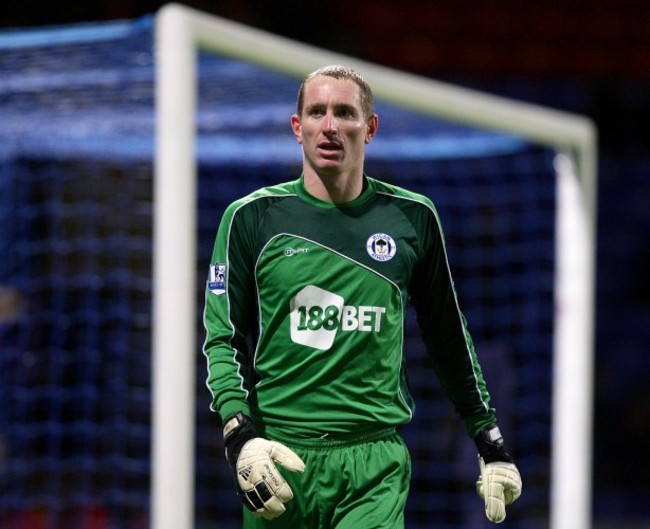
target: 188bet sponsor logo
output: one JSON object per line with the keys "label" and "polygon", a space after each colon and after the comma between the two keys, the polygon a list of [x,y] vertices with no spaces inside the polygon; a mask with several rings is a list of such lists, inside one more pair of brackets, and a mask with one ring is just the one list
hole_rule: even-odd
{"label": "188bet sponsor logo", "polygon": [[381,332],[382,318],[386,311],[385,307],[360,305],[358,306],[346,305],[343,297],[315,286],[309,285],[302,289],[291,301],[290,325],[291,329],[291,338],[295,343],[322,350],[326,350],[330,348],[338,331],[345,332],[355,331],[360,332]]}

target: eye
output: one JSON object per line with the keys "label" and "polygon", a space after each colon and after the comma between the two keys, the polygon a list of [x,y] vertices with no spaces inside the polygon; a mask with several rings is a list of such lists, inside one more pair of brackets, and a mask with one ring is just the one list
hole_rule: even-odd
{"label": "eye", "polygon": [[336,115],[339,117],[344,118],[351,119],[355,118],[357,114],[354,108],[351,107],[346,105],[347,106],[341,106],[336,109]]}
{"label": "eye", "polygon": [[310,116],[319,117],[317,116],[322,116],[325,112],[324,108],[319,106],[312,106],[307,109],[307,114]]}

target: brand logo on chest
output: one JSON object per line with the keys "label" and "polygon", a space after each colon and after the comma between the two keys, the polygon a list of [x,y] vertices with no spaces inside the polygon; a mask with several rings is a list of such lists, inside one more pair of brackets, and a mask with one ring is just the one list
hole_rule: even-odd
{"label": "brand logo on chest", "polygon": [[291,340],[295,343],[324,351],[330,349],[338,332],[348,332],[381,333],[382,324],[386,311],[386,307],[366,305],[347,305],[343,297],[313,285],[307,285],[290,300],[290,332]]}
{"label": "brand logo on chest", "polygon": [[286,247],[284,251],[284,255],[288,257],[290,257],[299,254],[305,254],[308,252],[308,248],[296,248]]}

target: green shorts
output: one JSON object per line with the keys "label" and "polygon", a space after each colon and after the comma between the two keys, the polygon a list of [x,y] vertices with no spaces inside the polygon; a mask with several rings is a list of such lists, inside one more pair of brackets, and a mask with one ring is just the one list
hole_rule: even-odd
{"label": "green shorts", "polygon": [[404,509],[408,494],[411,474],[411,463],[408,451],[402,438],[391,428],[359,436],[335,439],[296,440],[284,437],[271,430],[266,432],[267,437],[282,443],[294,450],[305,461],[306,471],[301,474],[279,469],[292,489],[295,498],[286,504],[286,513],[271,521],[253,517],[250,511],[244,508],[244,529],[404,529]]}

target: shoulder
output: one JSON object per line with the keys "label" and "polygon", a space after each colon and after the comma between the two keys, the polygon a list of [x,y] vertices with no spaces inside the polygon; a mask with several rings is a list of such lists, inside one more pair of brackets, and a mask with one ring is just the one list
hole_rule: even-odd
{"label": "shoulder", "polygon": [[393,207],[400,211],[400,213],[414,228],[420,236],[427,239],[435,233],[442,235],[442,223],[438,212],[432,200],[423,194],[417,193],[396,185],[373,179],[371,185],[375,185],[375,192],[377,196],[385,197],[388,202]]}
{"label": "shoulder", "polygon": [[223,216],[230,219],[238,213],[247,211],[251,212],[264,210],[275,202],[296,196],[295,189],[295,182],[291,181],[271,186],[260,188],[232,202],[226,209]]}
{"label": "shoulder", "polygon": [[375,187],[377,194],[388,197],[397,204],[418,206],[429,210],[433,213],[435,213],[435,207],[431,199],[422,194],[414,192],[399,186],[378,180],[367,177]]}

